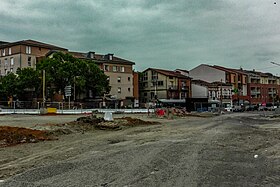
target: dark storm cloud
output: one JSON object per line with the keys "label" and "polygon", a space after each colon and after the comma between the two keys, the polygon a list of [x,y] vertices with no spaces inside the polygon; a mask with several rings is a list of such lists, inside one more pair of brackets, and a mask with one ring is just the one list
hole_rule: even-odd
{"label": "dark storm cloud", "polygon": [[177,68],[190,69],[202,63],[215,64],[238,68],[238,67],[259,69],[266,68],[270,61],[280,61],[280,48],[279,19],[280,13],[278,4],[274,5],[273,1],[250,0],[246,1],[240,0],[179,0],[173,1],[161,0],[82,0],[78,1],[70,0],[52,0],[46,1],[38,0],[34,1],[28,0],[16,1],[2,0],[0,8],[1,23],[0,40],[16,41],[29,38],[57,45],[78,51],[95,51],[101,53],[114,53],[118,56],[135,61],[137,70],[143,70],[151,66],[161,68],[173,69]]}

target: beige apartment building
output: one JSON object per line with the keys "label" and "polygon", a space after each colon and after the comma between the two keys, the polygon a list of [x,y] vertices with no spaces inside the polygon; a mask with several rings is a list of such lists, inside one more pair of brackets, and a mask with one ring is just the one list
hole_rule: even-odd
{"label": "beige apartment building", "polygon": [[12,43],[2,42],[0,44],[0,75],[3,76],[7,75],[10,72],[16,72],[18,68],[25,68],[29,67],[31,68],[35,68],[39,58],[45,56],[48,52],[52,50],[67,51],[67,49],[44,43],[31,40],[21,40],[23,41],[13,42]]}
{"label": "beige apartment building", "polygon": [[134,79],[139,77],[134,75],[133,68],[134,62],[117,57],[112,54],[108,54],[104,55],[100,54],[96,54],[95,52],[82,53],[76,52],[68,52],[72,55],[77,58],[91,60],[95,62],[104,72],[108,77],[111,88],[110,94],[106,95],[106,99],[109,100],[116,101],[118,107],[126,107],[124,106],[133,107],[138,107],[139,100],[138,93],[134,90],[138,90],[138,79],[136,82]]}
{"label": "beige apartment building", "polygon": [[191,78],[187,76],[183,75],[179,72],[167,70],[151,68],[149,68],[142,72],[140,91],[141,101],[141,103],[153,102],[156,100],[183,100],[186,98],[191,97]]}
{"label": "beige apartment building", "polygon": [[94,61],[104,72],[109,78],[111,89],[110,93],[105,97],[110,100],[117,102],[118,107],[126,106],[137,107],[139,102],[138,89],[138,80],[136,81],[133,79],[138,78],[133,71],[134,62],[118,57],[114,56],[114,54],[108,54],[102,55],[91,51],[86,53],[74,52],[67,51],[68,49],[32,40],[21,40],[23,41],[11,42],[4,42],[0,41],[0,75],[4,76],[11,72],[15,73],[18,68],[36,68],[36,64],[43,58],[49,56],[58,51],[70,54],[77,58],[83,59],[90,60]]}

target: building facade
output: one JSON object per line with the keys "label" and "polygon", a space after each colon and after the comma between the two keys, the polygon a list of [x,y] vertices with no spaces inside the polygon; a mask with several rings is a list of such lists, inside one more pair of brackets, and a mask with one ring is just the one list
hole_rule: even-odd
{"label": "building facade", "polygon": [[[51,56],[53,53],[58,52],[68,53],[72,55],[77,58],[94,61],[104,72],[108,77],[111,90],[106,96],[108,99],[117,101],[117,107],[128,106],[134,107],[138,105],[139,101],[138,86],[138,79],[137,75],[133,72],[133,68],[134,62],[118,57],[114,56],[114,54],[108,54],[102,55],[91,51],[86,53],[72,52],[65,48],[60,47],[32,40],[23,40],[16,42],[0,42],[0,75],[4,76],[11,72],[15,73],[18,68],[36,68],[36,64],[43,58]],[[134,81],[136,77],[137,81]]]}
{"label": "building facade", "polygon": [[261,104],[265,105],[265,104],[269,103],[273,105],[278,103],[279,105],[279,92],[280,86],[279,82],[280,78],[269,73],[264,73],[253,70],[254,71],[246,71],[248,75],[249,78],[248,83],[248,92],[250,96],[250,103],[253,104]]}
{"label": "building facade", "polygon": [[0,46],[0,76],[4,76],[11,72],[15,73],[16,72],[18,68],[25,68],[29,67],[31,68],[35,68],[40,58],[45,56],[48,52],[52,50],[67,51],[67,49],[52,45],[39,42],[32,40],[22,40],[22,41],[7,43],[9,42],[3,43]]}
{"label": "building facade", "polygon": [[[77,58],[83,59],[90,60],[94,61],[100,68],[100,69],[104,71],[105,75],[107,75],[109,80],[109,84],[111,88],[110,92],[106,96],[107,100],[115,101],[117,107],[138,107],[139,100],[138,89],[138,78],[133,69],[134,62],[118,57],[114,56],[114,54],[108,54],[104,55],[100,54],[96,54],[95,52],[82,53],[78,52],[67,52]],[[137,79],[137,81],[134,80]]]}
{"label": "building facade", "polygon": [[227,107],[232,106],[232,85],[228,83],[219,82],[215,82],[209,83],[205,81],[197,80],[192,80],[192,97],[195,98],[207,98],[208,100],[209,106],[213,107],[217,107],[221,105],[219,104],[223,104],[221,106],[226,108]]}
{"label": "building facade", "polygon": [[142,76],[140,79],[140,97],[141,103],[154,102],[155,100],[166,99],[184,99],[188,97],[191,97],[191,78],[180,73],[175,71],[164,70],[162,69],[149,68],[142,72]]}
{"label": "building facade", "polygon": [[219,66],[213,65],[215,66],[206,65],[202,64],[191,70],[190,71],[190,77],[211,83],[214,82],[222,82],[231,85],[232,89],[232,93],[231,98],[233,105],[249,104],[256,105],[260,105],[273,104],[279,102],[279,97],[280,81],[279,77],[273,75],[269,73],[258,72],[254,70],[252,71],[240,69],[235,69]]}

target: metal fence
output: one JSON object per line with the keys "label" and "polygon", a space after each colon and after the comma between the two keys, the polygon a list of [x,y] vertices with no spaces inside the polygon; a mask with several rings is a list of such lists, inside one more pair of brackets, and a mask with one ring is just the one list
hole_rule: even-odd
{"label": "metal fence", "polygon": [[154,112],[154,110],[153,109],[149,109],[131,108],[132,109],[124,108],[120,108],[122,109],[117,108],[111,109],[113,108],[105,108],[93,107],[96,106],[100,106],[95,103],[89,102],[47,102],[43,103],[43,102],[21,101],[14,101],[10,102],[6,101],[0,101],[0,114],[41,114],[41,109],[44,108],[55,108],[57,114],[83,114],[95,112],[100,113],[110,112],[115,113],[143,113]]}

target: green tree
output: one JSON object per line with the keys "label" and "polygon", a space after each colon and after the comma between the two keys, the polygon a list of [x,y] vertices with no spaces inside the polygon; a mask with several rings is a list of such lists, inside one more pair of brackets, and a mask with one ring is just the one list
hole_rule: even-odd
{"label": "green tree", "polygon": [[101,71],[99,67],[94,63],[93,62],[89,62],[87,63],[87,67],[85,70],[84,75],[86,82],[86,90],[91,90],[93,94],[93,97],[95,97],[104,93],[108,93],[110,90],[108,76],[105,75],[103,71]]}
{"label": "green tree", "polygon": [[54,54],[51,58],[46,58],[37,65],[37,69],[41,70],[45,70],[46,74],[46,82],[47,86],[53,88],[58,92],[64,93],[65,86],[70,85],[75,86],[76,94],[81,94],[83,93],[88,94],[88,91],[91,90],[94,96],[100,95],[110,90],[108,78],[104,73],[95,63],[91,61],[87,61],[75,58],[72,55],[59,52]]}
{"label": "green tree", "polygon": [[54,54],[52,58],[46,58],[41,61],[38,65],[37,68],[40,70],[45,70],[46,74],[46,82],[47,86],[51,87],[53,84],[56,91],[60,91],[63,93],[65,86],[70,85],[72,84],[74,80],[75,70],[74,66],[76,59],[70,55],[68,54],[64,54],[60,52]]}
{"label": "green tree", "polygon": [[32,93],[32,97],[37,97],[40,91],[41,81],[39,73],[39,71],[32,68],[24,68],[22,69],[18,69],[17,72],[18,77],[17,78],[17,88],[19,97],[20,97],[27,92]]}
{"label": "green tree", "polygon": [[13,97],[17,96],[18,92],[18,87],[17,85],[18,79],[17,75],[13,73],[10,73],[2,78],[1,79],[1,91],[3,95],[4,96],[9,97]]}

